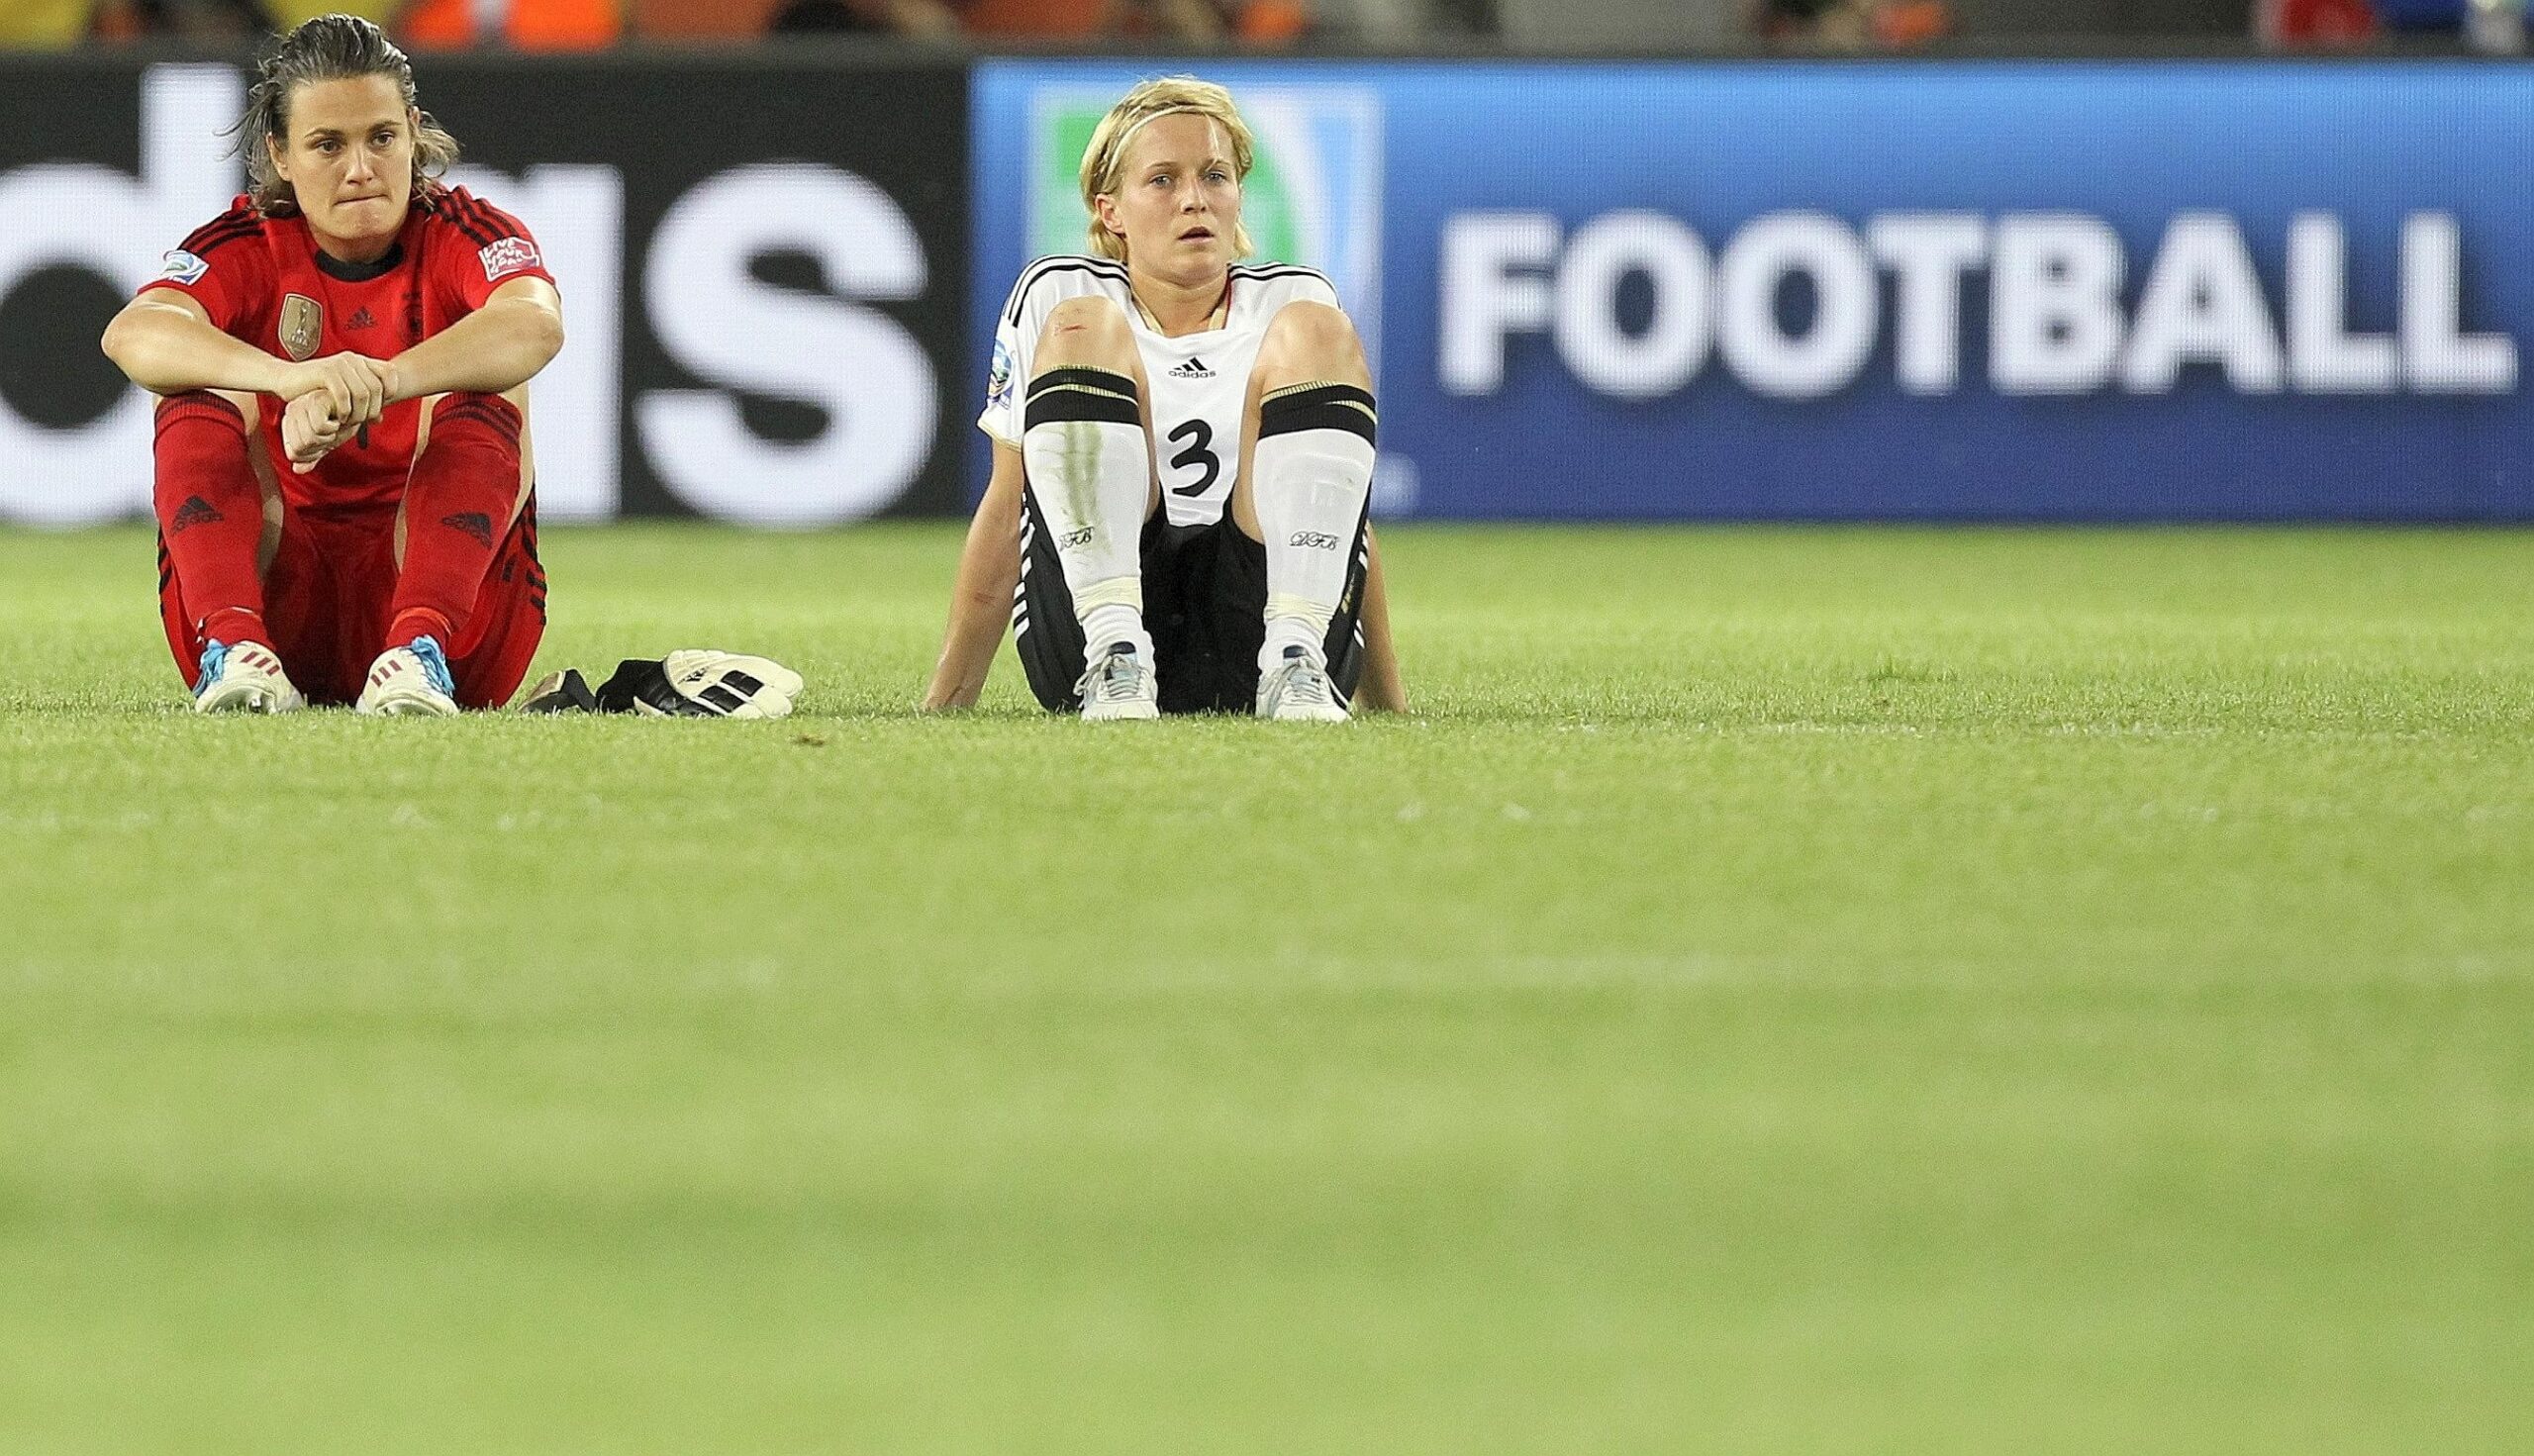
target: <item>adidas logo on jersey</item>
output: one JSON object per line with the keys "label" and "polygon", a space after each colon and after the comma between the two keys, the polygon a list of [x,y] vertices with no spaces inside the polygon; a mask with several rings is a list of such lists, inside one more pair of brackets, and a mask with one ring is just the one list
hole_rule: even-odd
{"label": "adidas logo on jersey", "polygon": [[1193,357],[1167,371],[1169,377],[1184,379],[1211,379],[1217,377],[1214,371],[1205,365],[1201,357]]}
{"label": "adidas logo on jersey", "polygon": [[376,324],[375,317],[364,307],[357,309],[346,322],[348,329],[358,330],[374,328]]}

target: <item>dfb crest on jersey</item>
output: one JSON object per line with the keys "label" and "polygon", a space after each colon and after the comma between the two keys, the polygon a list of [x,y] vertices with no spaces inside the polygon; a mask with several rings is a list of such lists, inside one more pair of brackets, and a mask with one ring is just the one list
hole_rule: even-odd
{"label": "dfb crest on jersey", "polygon": [[279,340],[287,356],[294,361],[306,361],[316,353],[322,340],[323,310],[319,302],[302,294],[290,293],[285,296],[280,313]]}

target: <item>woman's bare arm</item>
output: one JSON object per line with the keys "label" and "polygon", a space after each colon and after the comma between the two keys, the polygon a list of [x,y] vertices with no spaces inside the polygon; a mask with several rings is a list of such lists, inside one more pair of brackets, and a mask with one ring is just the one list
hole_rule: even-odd
{"label": "woman's bare arm", "polygon": [[559,297],[553,285],[538,277],[520,277],[503,283],[491,293],[483,307],[396,356],[392,399],[410,399],[450,392],[503,393],[529,381],[561,349],[564,336]]}
{"label": "woman's bare arm", "polygon": [[1392,635],[1383,563],[1378,541],[1367,529],[1368,565],[1360,617],[1365,636],[1365,665],[1353,704],[1366,712],[1407,712],[1409,707]]}
{"label": "woman's bare arm", "polygon": [[274,396],[286,401],[323,389],[329,394],[337,416],[359,424],[376,419],[389,391],[392,366],[358,354],[341,353],[295,364],[230,336],[214,325],[200,303],[174,289],[148,289],[128,303],[110,322],[100,342],[104,352],[136,385],[161,396],[201,388]]}
{"label": "woman's bare arm", "polygon": [[1021,571],[1020,525],[1023,469],[1020,449],[997,439],[989,485],[968,532],[960,559],[945,636],[939,659],[922,705],[926,712],[973,707],[981,693],[1008,624]]}

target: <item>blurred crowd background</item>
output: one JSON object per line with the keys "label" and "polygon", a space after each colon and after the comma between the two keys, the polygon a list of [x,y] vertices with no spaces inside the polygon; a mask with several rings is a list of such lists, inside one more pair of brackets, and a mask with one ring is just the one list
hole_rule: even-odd
{"label": "blurred crowd background", "polygon": [[348,10],[386,23],[410,48],[586,51],[630,44],[775,45],[788,38],[842,35],[891,36],[945,45],[1001,49],[1501,49],[1510,52],[1893,51],[1941,48],[2059,49],[2266,46],[2283,49],[2521,50],[2525,0],[0,0],[0,49],[53,50],[168,40],[228,47],[331,10]]}

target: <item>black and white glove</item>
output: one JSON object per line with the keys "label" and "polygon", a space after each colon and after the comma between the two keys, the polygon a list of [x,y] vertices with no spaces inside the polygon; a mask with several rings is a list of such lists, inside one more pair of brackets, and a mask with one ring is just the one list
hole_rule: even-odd
{"label": "black and white glove", "polygon": [[669,653],[665,659],[626,659],[593,694],[577,670],[567,670],[540,681],[519,707],[525,713],[600,712],[659,717],[694,717],[771,720],[788,716],[804,685],[800,675],[766,658],[708,649],[685,649]]}

